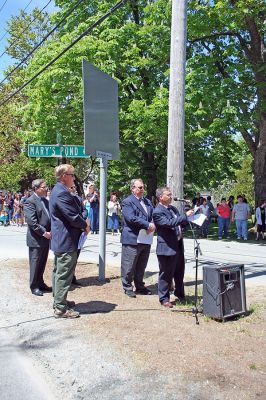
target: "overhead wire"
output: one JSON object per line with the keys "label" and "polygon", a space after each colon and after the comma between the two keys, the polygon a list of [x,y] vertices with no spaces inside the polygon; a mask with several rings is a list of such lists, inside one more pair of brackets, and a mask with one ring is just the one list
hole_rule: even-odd
{"label": "overhead wire", "polygon": [[[22,12],[26,11],[26,10],[32,2],[34,0],[30,0],[23,10],[22,11]],[[8,33],[7,30],[4,35],[0,38],[0,43]]]}
{"label": "overhead wire", "polygon": [[0,12],[1,12],[7,2],[7,0],[5,0],[1,7],[0,8]]}
{"label": "overhead wire", "polygon": [[94,28],[98,26],[113,13],[124,5],[128,0],[122,0],[117,3],[105,14],[101,17],[95,22],[72,42],[53,59],[48,63],[39,71],[31,78],[0,103],[0,107],[1,106],[7,103],[12,98],[27,86],[40,75],[60,58],[70,49],[84,37],[88,35]]}
{"label": "overhead wire", "polygon": [[[14,44],[18,43],[20,39],[18,37],[17,39],[10,43],[10,44],[7,49],[0,54],[0,59],[13,45],[14,47]],[[24,29],[20,34],[21,35],[23,35],[28,29],[36,20],[38,17],[37,15],[36,15],[33,20],[30,21],[30,22]],[[39,17],[42,14],[42,13],[48,6],[52,1],[53,0],[49,0],[46,4],[39,12]]]}
{"label": "overhead wire", "polygon": [[20,66],[24,64],[33,53],[54,33],[57,29],[67,18],[84,0],[79,0],[65,15],[55,26],[52,30],[48,32],[40,42],[30,51],[28,55],[24,57],[20,63],[5,76],[5,78],[0,81],[0,85],[16,71]]}

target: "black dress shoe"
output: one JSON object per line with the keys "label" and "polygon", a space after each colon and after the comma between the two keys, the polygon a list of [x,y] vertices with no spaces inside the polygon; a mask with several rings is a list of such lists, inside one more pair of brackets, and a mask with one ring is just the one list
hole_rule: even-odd
{"label": "black dress shoe", "polygon": [[148,288],[144,287],[144,288],[138,290],[137,288],[136,292],[137,294],[144,295],[152,295],[152,293]]}
{"label": "black dress shoe", "polygon": [[44,284],[40,286],[40,290],[44,292],[52,292],[52,287],[47,286],[45,283]]}
{"label": "black dress shoe", "polygon": [[133,290],[124,290],[125,293],[128,297],[132,298],[136,298],[136,295]]}
{"label": "black dress shoe", "polygon": [[32,294],[36,295],[37,296],[43,296],[43,292],[38,288],[32,290]]}

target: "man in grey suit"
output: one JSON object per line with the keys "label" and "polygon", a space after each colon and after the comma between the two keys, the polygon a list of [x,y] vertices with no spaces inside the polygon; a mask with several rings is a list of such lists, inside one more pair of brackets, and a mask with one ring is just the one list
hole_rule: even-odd
{"label": "man in grey suit", "polygon": [[47,286],[44,282],[43,277],[49,251],[49,247],[51,235],[50,230],[51,226],[49,212],[49,204],[46,198],[47,188],[45,181],[42,179],[37,179],[32,182],[32,187],[34,192],[26,201],[24,205],[24,210],[26,217],[28,226],[27,233],[27,245],[29,249],[30,277],[30,288],[33,294],[37,296],[43,296],[43,291],[51,292],[52,288]]}
{"label": "man in grey suit", "polygon": [[67,295],[71,285],[77,260],[78,243],[82,232],[89,233],[89,221],[85,221],[83,217],[80,205],[70,192],[70,188],[74,186],[74,179],[75,175],[73,166],[66,164],[62,164],[55,168],[55,174],[57,182],[52,190],[49,202],[51,217],[51,230],[52,234],[51,241],[51,248],[55,256],[54,260],[53,281],[54,305],[54,316],[57,318],[75,318],[79,317],[79,313],[69,307],[69,303],[67,300]]}
{"label": "man in grey suit", "polygon": [[[150,252],[151,244],[147,243],[147,236],[155,231],[155,226],[152,221],[153,209],[151,202],[147,198],[143,197],[144,193],[144,182],[140,179],[133,179],[131,182],[131,188],[132,194],[125,199],[122,203],[122,212],[124,219],[124,224],[121,236],[122,249],[121,260],[121,275],[122,285],[125,293],[128,297],[133,298],[137,297],[135,293],[142,295],[150,295],[151,291],[145,287],[143,280],[145,269],[146,268]],[[132,282],[134,281],[136,291],[134,293]]]}

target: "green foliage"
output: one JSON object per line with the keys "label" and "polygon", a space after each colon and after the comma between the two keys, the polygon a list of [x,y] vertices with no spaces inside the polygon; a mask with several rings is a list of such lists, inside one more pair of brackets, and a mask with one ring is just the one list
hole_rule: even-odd
{"label": "green foliage", "polygon": [[254,182],[252,170],[252,159],[251,155],[248,155],[243,161],[240,169],[236,171],[236,182],[232,193],[237,199],[237,195],[241,194],[245,194],[246,197],[250,205],[251,204],[254,208]]}
{"label": "green foliage", "polygon": [[[168,97],[171,6],[168,0],[147,1],[134,0],[127,3],[87,36],[79,42],[29,86],[16,104],[16,115],[20,125],[19,136],[23,142],[55,144],[57,132],[62,134],[64,144],[83,144],[82,83],[81,61],[86,59],[116,79],[119,84],[120,118],[120,139],[121,159],[109,163],[108,176],[109,190],[119,190],[127,194],[129,179],[140,175],[148,185],[148,192],[151,197],[157,186],[165,183],[167,154]],[[235,174],[245,157],[245,151],[239,139],[241,132],[254,159],[256,144],[261,133],[259,129],[262,108],[263,68],[258,57],[257,64],[253,62],[257,54],[250,36],[251,22],[255,24],[259,39],[263,34],[263,12],[265,5],[263,0],[234,1],[230,0],[220,0],[200,2],[191,0],[189,4],[186,92],[185,161],[185,184],[192,191],[204,188],[215,188],[226,179],[235,180]],[[114,0],[93,1],[81,5],[74,15],[68,18],[67,22],[32,58],[28,66],[19,72],[12,82],[13,88],[30,78],[61,51],[82,32],[115,4]],[[40,28],[34,26],[12,51],[18,60],[48,27],[49,23],[54,24],[75,4],[74,0],[69,1],[57,0],[58,12],[51,16],[50,23],[40,19]],[[40,160],[31,160],[37,173],[43,172],[51,183],[54,161]],[[11,41],[24,24],[23,18],[10,20],[9,28]],[[76,162],[81,179],[87,179],[90,174],[90,165],[83,160]],[[249,196],[249,190],[244,193]]]}

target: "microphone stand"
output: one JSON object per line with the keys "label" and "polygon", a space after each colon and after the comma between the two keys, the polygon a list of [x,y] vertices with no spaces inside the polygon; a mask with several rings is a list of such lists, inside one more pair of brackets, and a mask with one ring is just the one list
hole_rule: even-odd
{"label": "microphone stand", "polygon": [[195,231],[190,221],[189,220],[190,229],[191,229],[194,241],[194,245],[195,263],[195,297],[194,306],[190,309],[173,309],[170,311],[175,312],[192,312],[192,313],[195,317],[196,324],[199,325],[198,315],[199,311],[198,306],[198,268],[199,254],[202,255],[201,249],[200,248],[200,244],[195,234]]}

